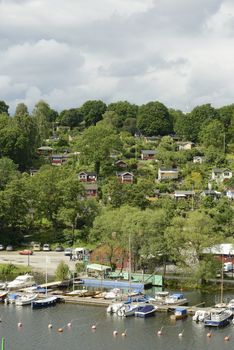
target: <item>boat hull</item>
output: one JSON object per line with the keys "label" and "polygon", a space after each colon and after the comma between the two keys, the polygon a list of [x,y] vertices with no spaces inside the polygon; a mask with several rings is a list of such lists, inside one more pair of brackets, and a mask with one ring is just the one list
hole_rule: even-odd
{"label": "boat hull", "polygon": [[47,298],[39,300],[32,301],[31,304],[32,308],[35,309],[41,308],[45,308],[56,305],[57,301],[58,303],[58,298],[56,297],[51,297]]}
{"label": "boat hull", "polygon": [[221,321],[208,320],[204,320],[204,325],[206,326],[213,327],[217,327],[219,328],[224,327],[230,323],[230,319],[228,318],[226,319],[225,319]]}

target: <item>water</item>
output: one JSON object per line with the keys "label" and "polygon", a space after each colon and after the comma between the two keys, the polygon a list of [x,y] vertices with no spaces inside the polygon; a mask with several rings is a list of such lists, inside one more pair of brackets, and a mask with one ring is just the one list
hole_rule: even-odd
{"label": "water", "polygon": [[[33,310],[29,307],[17,307],[13,305],[6,305],[2,304],[0,307],[0,316],[2,320],[0,324],[0,337],[4,336],[6,340],[5,350],[43,350],[71,350],[75,349],[86,350],[141,350],[145,349],[149,350],[153,349],[174,350],[197,350],[205,349],[220,350],[221,348],[232,349],[234,341],[234,326],[231,324],[223,329],[214,329],[212,337],[208,339],[207,334],[208,330],[201,324],[197,324],[189,317],[183,321],[172,322],[168,314],[157,313],[155,317],[146,319],[134,318],[119,318],[114,315],[107,315],[105,308],[100,307],[58,304],[57,306],[51,308],[38,310]],[[201,301],[207,300],[209,305],[213,305],[216,300],[218,301],[218,296],[209,293],[201,294],[197,292],[186,292],[186,296],[191,300],[191,304],[197,304]],[[96,331],[92,331],[91,326],[97,322]],[[226,335],[230,336],[230,342],[223,341]],[[157,331],[162,328],[163,336],[158,336]],[[225,294],[226,299],[234,298],[231,294]],[[118,336],[113,336],[113,330],[118,330]],[[126,330],[128,336],[124,337],[120,334]],[[183,331],[183,337],[179,339],[178,334]],[[53,329],[48,329],[49,322],[53,325]],[[22,322],[23,326],[19,329],[18,322]],[[71,329],[66,325],[70,322],[72,323]],[[57,328],[62,328],[63,332],[59,333]]]}

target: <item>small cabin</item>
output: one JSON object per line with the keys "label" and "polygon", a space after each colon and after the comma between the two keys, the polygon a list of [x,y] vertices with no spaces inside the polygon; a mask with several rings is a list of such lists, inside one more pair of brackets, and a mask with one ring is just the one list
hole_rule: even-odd
{"label": "small cabin", "polygon": [[93,182],[93,183],[97,182],[97,174],[93,172],[85,172],[83,171],[78,174],[79,181],[82,182]]}
{"label": "small cabin", "polygon": [[85,196],[88,198],[97,197],[98,191],[98,187],[96,183],[85,183],[83,184],[85,192]]}
{"label": "small cabin", "polygon": [[120,182],[123,183],[133,183],[134,177],[134,175],[132,173],[128,172],[119,172],[121,173],[117,173],[117,177]]}
{"label": "small cabin", "polygon": [[157,150],[141,150],[141,159],[144,160],[153,160],[155,159],[156,151]]}
{"label": "small cabin", "polygon": [[176,168],[159,168],[158,173],[158,179],[159,181],[164,180],[173,180],[178,179],[179,173],[178,169]]}

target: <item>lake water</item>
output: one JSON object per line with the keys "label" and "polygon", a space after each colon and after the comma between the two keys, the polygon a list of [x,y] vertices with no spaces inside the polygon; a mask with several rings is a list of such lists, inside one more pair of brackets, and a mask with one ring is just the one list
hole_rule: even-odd
{"label": "lake water", "polygon": [[[101,307],[85,306],[62,304],[47,309],[33,310],[29,307],[17,307],[13,305],[6,305],[2,304],[0,307],[0,316],[2,321],[0,324],[0,337],[5,336],[5,350],[54,350],[71,350],[75,349],[86,350],[141,350],[145,349],[149,350],[153,349],[174,350],[186,350],[190,349],[194,350],[209,349],[215,350],[226,349],[233,349],[234,345],[234,326],[231,324],[223,329],[214,329],[212,337],[208,339],[207,335],[208,329],[201,324],[197,324],[189,317],[184,321],[180,321],[172,322],[168,314],[157,313],[156,316],[147,319],[133,318],[119,318],[112,315],[107,315],[105,308]],[[213,305],[215,301],[219,301],[217,296],[209,293],[201,294],[197,292],[187,292],[186,295],[190,301],[191,305],[197,304],[202,301],[206,301],[206,305]],[[234,295],[230,294],[225,294],[226,300],[234,298]],[[163,326],[163,332],[162,336],[158,336],[157,331]],[[97,322],[96,331],[92,331],[91,326]],[[224,341],[226,335],[230,335],[230,342]],[[118,336],[113,336],[113,330],[118,330]],[[183,337],[179,339],[178,334],[183,331]],[[53,325],[53,329],[48,329],[49,322]],[[124,337],[120,334],[126,330],[127,335]],[[22,322],[22,327],[18,328],[18,322]],[[59,328],[63,329],[62,333],[57,332]],[[70,328],[66,325],[71,322]]]}

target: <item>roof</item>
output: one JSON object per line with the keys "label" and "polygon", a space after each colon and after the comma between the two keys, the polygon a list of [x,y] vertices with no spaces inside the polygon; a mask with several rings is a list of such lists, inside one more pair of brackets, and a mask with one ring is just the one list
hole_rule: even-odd
{"label": "roof", "polygon": [[175,172],[178,172],[178,169],[176,168],[159,168],[159,171]]}
{"label": "roof", "polygon": [[128,174],[132,176],[135,176],[130,172],[120,172],[116,174],[119,176],[123,176]]}
{"label": "roof", "polygon": [[234,248],[233,244],[225,243],[224,244],[214,245],[216,246],[205,248],[203,251],[203,253],[209,254],[226,255],[234,255]]}
{"label": "roof", "polygon": [[87,269],[92,270],[98,271],[102,271],[111,270],[111,267],[109,266],[98,264],[88,264],[87,267]]}
{"label": "roof", "polygon": [[48,146],[42,146],[37,149],[39,150],[44,150],[51,151],[54,149]]}
{"label": "roof", "polygon": [[81,171],[81,173],[80,171],[78,175],[83,174],[85,174],[89,176],[95,176],[96,178],[97,174],[95,172],[91,172]]}
{"label": "roof", "polygon": [[186,190],[188,191],[175,191],[175,196],[182,196],[191,195],[195,195],[195,192],[191,190]]}
{"label": "roof", "polygon": [[141,153],[144,154],[152,154],[152,155],[156,154],[156,150],[141,150]]}

